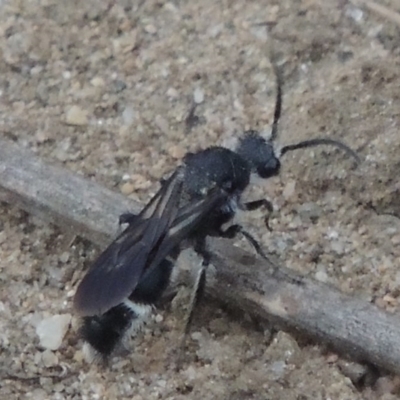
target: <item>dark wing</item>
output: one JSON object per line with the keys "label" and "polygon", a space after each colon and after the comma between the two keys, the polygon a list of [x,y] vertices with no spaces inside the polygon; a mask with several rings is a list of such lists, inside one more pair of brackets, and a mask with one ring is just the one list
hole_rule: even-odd
{"label": "dark wing", "polygon": [[180,208],[177,216],[167,233],[155,250],[152,255],[150,264],[146,268],[144,276],[151,273],[154,268],[156,268],[163,259],[192,232],[193,232],[201,221],[214,209],[222,206],[228,200],[228,194],[223,190],[219,188],[215,188],[205,197],[192,202],[185,206]]}
{"label": "dark wing", "polygon": [[119,304],[131,294],[141,277],[148,260],[149,255],[160,240],[169,230],[178,212],[179,202],[183,180],[183,172],[180,167],[164,184],[139,215],[128,227],[125,231],[120,234],[98,258],[78,286],[74,299],[74,307],[81,316],[101,315],[111,308]]}

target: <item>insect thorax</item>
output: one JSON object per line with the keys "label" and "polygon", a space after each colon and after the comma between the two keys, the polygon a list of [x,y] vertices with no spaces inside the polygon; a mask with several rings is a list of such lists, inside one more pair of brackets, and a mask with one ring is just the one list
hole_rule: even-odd
{"label": "insect thorax", "polygon": [[248,186],[250,179],[250,165],[240,156],[231,150],[221,147],[211,147],[202,151],[195,153],[189,153],[185,158],[185,166],[186,166],[184,187],[189,196],[193,198],[206,196],[213,188],[217,187],[226,190],[229,194],[240,193]]}

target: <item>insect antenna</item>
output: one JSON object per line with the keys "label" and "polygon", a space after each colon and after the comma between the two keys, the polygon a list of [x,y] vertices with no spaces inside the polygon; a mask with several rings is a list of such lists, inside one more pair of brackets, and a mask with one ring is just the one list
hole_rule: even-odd
{"label": "insect antenna", "polygon": [[331,139],[325,138],[317,138],[303,141],[298,143],[284,146],[281,150],[281,156],[290,151],[305,148],[311,147],[315,147],[321,145],[331,145],[339,148],[345,151],[349,156],[353,157],[356,162],[356,164],[360,164],[360,159],[356,152],[342,142]]}
{"label": "insect antenna", "polygon": [[[283,94],[282,88],[283,84],[282,71],[278,66],[272,51],[270,53],[270,58],[276,81],[276,97],[274,115],[271,131],[271,137],[270,141],[272,142],[276,140],[278,135],[278,127],[282,109],[282,98]],[[343,150],[355,160],[357,165],[361,163],[359,156],[350,148],[341,142],[332,139],[324,138],[318,138],[304,141],[295,144],[289,145],[283,147],[280,152],[281,156],[290,151],[309,147],[313,147],[321,145],[330,145],[335,146]]]}
{"label": "insect antenna", "polygon": [[271,130],[271,141],[275,141],[277,137],[278,133],[278,126],[281,115],[282,107],[282,83],[283,85],[282,73],[271,55],[271,62],[275,76],[276,82],[276,98],[275,103],[274,116],[272,125]]}

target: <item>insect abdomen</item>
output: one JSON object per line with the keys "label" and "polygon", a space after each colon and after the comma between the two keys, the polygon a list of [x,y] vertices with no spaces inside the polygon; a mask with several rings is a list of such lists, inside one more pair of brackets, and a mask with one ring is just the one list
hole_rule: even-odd
{"label": "insect abdomen", "polygon": [[86,343],[85,350],[85,355],[88,361],[96,360],[98,357],[106,361],[123,340],[125,336],[140,329],[152,310],[152,304],[159,300],[169,283],[171,272],[174,265],[174,260],[169,258],[164,260],[147,276],[141,281],[133,292],[130,298],[101,315],[89,316],[83,318],[80,334],[82,338]]}
{"label": "insect abdomen", "polygon": [[136,302],[148,304],[153,304],[158,301],[161,297],[164,291],[167,287],[170,281],[171,273],[175,263],[175,258],[167,257],[148,275],[145,274],[132,294],[129,298],[131,301]]}
{"label": "insect abdomen", "polygon": [[112,308],[102,315],[85,317],[84,316],[82,325],[80,329],[80,333],[85,342],[90,346],[90,354],[85,355],[90,359],[94,358],[98,355],[106,359],[113,351],[124,335],[131,327],[134,320],[138,317],[134,311],[124,303]]}

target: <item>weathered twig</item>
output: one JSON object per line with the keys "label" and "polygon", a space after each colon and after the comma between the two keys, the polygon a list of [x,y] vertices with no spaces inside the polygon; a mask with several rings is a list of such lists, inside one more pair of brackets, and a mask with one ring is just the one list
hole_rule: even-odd
{"label": "weathered twig", "polygon": [[[368,362],[396,373],[400,373],[400,320],[396,315],[391,315],[364,301],[341,293],[333,288],[306,278],[299,277],[283,268],[276,274],[271,274],[271,267],[265,260],[256,260],[254,256],[219,241],[212,241],[212,249],[216,254],[213,261],[217,269],[217,279],[212,279],[207,288],[208,295],[213,299],[274,322],[291,330],[297,331],[331,345],[342,354],[350,355],[358,360]],[[102,247],[112,239],[118,215],[129,210],[138,212],[138,205],[124,197],[63,169],[49,166],[27,151],[7,142],[0,140],[0,199],[19,206],[56,224],[71,229],[77,234],[86,237]]]}
{"label": "weathered twig", "polygon": [[352,0],[353,5],[361,6],[363,5],[368,9],[386,19],[397,24],[398,25],[400,25],[400,14],[394,10],[384,5],[371,0]]}

